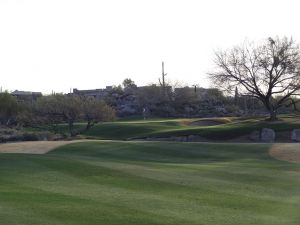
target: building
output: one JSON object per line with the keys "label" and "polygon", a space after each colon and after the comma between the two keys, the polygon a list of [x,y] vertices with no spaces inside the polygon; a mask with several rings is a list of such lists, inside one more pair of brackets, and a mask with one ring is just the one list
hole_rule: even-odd
{"label": "building", "polygon": [[102,89],[93,89],[85,90],[81,90],[74,88],[73,90],[73,94],[79,95],[81,96],[85,96],[90,97],[88,96],[94,97],[98,99],[100,99],[106,97],[113,88],[112,86],[106,86],[106,88]]}
{"label": "building", "polygon": [[34,101],[38,98],[42,96],[42,93],[41,92],[37,92],[23,91],[16,90],[12,92],[11,91],[11,95],[16,97],[19,100],[27,101],[26,100],[30,101]]}

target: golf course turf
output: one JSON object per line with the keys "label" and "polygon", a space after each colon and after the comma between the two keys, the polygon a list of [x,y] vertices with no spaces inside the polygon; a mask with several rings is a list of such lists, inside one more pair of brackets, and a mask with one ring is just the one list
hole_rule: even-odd
{"label": "golf course turf", "polygon": [[[211,118],[177,119],[157,119],[124,121],[122,120],[118,121],[101,123],[97,124],[87,131],[80,133],[84,137],[106,140],[129,140],[150,137],[164,137],[179,136],[198,135],[211,141],[227,141],[242,136],[251,134],[254,130],[260,130],[263,128],[270,128],[275,130],[275,132],[289,132],[300,127],[300,117],[297,115],[290,116],[286,115],[285,116],[281,116],[279,121],[273,122],[266,121],[265,118],[258,117],[248,118],[227,117]],[[41,127],[27,128],[28,131],[53,131],[50,127],[42,126]],[[65,124],[60,124],[57,128],[57,132],[61,133],[68,134],[68,126]],[[86,125],[82,123],[78,123],[73,126],[77,129],[82,129]],[[216,124],[214,125],[191,125],[196,123],[199,124],[207,122]]]}
{"label": "golf course turf", "polygon": [[94,142],[75,143],[61,147],[44,155],[16,154],[0,154],[0,225],[94,225],[98,224],[111,225],[158,225],[162,224],[217,225],[298,225],[300,220],[300,164],[281,161],[271,158],[268,153],[272,145],[264,144],[217,144],[195,143],[98,141]]}

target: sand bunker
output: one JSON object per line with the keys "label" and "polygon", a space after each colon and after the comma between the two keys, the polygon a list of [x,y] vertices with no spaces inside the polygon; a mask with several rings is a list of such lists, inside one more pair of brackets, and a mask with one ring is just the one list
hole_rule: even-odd
{"label": "sand bunker", "polygon": [[44,154],[56,148],[67,144],[80,142],[87,141],[85,140],[75,140],[71,141],[32,141],[24,142],[8,143],[0,144],[0,153],[15,153],[34,154]]}
{"label": "sand bunker", "polygon": [[271,149],[270,151],[270,155],[275,158],[279,160],[281,160],[291,162],[300,163],[300,143],[283,143],[281,144],[274,144]]}
{"label": "sand bunker", "polygon": [[199,121],[194,121],[189,124],[191,126],[212,126],[224,124],[224,122],[217,121],[211,120],[197,120]]}

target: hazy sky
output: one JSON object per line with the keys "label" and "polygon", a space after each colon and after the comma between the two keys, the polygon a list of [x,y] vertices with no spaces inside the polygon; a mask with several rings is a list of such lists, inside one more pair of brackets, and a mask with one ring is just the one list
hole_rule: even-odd
{"label": "hazy sky", "polygon": [[29,90],[49,93],[53,90],[57,92],[67,92],[71,88],[87,89],[104,87],[107,85],[120,84],[124,78],[130,77],[139,85],[156,82],[161,73],[161,61],[165,60],[165,68],[169,79],[189,84],[198,84],[205,87],[210,86],[205,74],[212,69],[213,51],[222,48],[227,48],[233,45],[241,43],[247,38],[251,40],[261,40],[270,36],[280,35],[292,36],[300,43],[300,17],[298,0],[210,0],[204,1],[196,0],[99,0],[0,0],[0,86],[9,90]]}

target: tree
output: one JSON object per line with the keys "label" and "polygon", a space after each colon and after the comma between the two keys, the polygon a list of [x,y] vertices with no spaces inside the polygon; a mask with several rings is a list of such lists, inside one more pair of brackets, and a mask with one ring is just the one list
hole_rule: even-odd
{"label": "tree", "polygon": [[238,87],[235,88],[234,101],[234,103],[237,107],[238,103],[239,97]]}
{"label": "tree", "polygon": [[129,78],[125,78],[127,79],[123,79],[125,80],[122,82],[124,89],[136,89],[137,87],[134,81]]}
{"label": "tree", "polygon": [[[114,110],[103,101],[97,99],[93,97],[88,97],[75,95],[71,95],[53,94],[55,95],[45,96],[39,98],[36,104],[36,110],[37,114],[42,120],[44,122],[51,125],[56,133],[59,124],[64,122],[68,124],[68,129],[71,136],[75,136],[81,132],[81,131],[90,129],[92,126],[101,121],[110,121],[114,119],[115,115]],[[84,129],[74,129],[74,122],[81,122],[86,120],[87,124]]]}
{"label": "tree", "polygon": [[53,94],[53,95],[41,97],[37,102],[37,110],[39,115],[52,125],[54,124],[57,128],[57,124],[61,122],[66,122],[68,125],[69,132],[71,136],[75,136],[77,134],[74,129],[74,123],[79,120],[82,113],[82,104],[80,96],[75,95],[71,95]]}
{"label": "tree", "polygon": [[3,92],[5,93],[0,93],[0,123],[3,125],[10,125],[16,118],[20,110],[20,108],[16,99],[16,98],[7,92]]}
{"label": "tree", "polygon": [[[161,94],[161,86],[159,86],[155,84],[151,84],[143,87],[140,87],[137,92],[137,100],[141,110],[143,111],[144,109],[146,110],[148,115],[153,115],[158,116],[169,117],[173,112],[174,111],[171,105],[171,101],[167,98],[163,98]],[[166,93],[171,95],[172,93],[171,94],[172,88],[168,88]]]}
{"label": "tree", "polygon": [[249,43],[235,47],[227,51],[219,51],[215,53],[215,57],[216,71],[209,73],[210,78],[214,84],[220,87],[226,87],[226,90],[233,91],[235,87],[239,88],[240,93],[251,96],[260,100],[268,111],[270,115],[270,120],[277,120],[278,109],[287,104],[289,104],[293,101],[295,96],[299,95],[300,85],[300,51],[299,47],[292,38],[277,38],[274,39],[270,38],[260,44],[256,45]]}
{"label": "tree", "polygon": [[55,95],[54,95],[56,99],[56,103],[58,107],[59,111],[58,111],[61,115],[64,121],[68,124],[69,132],[72,137],[77,135],[74,128],[74,123],[79,120],[82,113],[82,106],[81,97],[77,95],[63,95],[57,94]]}
{"label": "tree", "polygon": [[103,101],[97,99],[93,97],[86,97],[83,102],[83,118],[87,123],[85,130],[89,129],[93,126],[101,121],[101,122],[110,121],[114,119],[115,117],[115,111]]}
{"label": "tree", "polygon": [[61,111],[59,99],[61,98],[61,95],[57,94],[52,94],[52,95],[40,97],[36,102],[34,106],[35,121],[33,122],[38,125],[45,124],[50,126],[55,133],[59,132],[58,131],[58,125],[63,122],[63,116]]}
{"label": "tree", "polygon": [[35,120],[33,112],[34,106],[35,105],[31,102],[23,101],[17,101],[18,107],[18,113],[16,117],[16,123],[17,127],[15,128],[20,129],[24,126],[32,125],[33,124]]}
{"label": "tree", "polygon": [[119,86],[113,86],[111,90],[110,89],[106,95],[105,94],[104,100],[108,105],[112,107],[116,107],[120,98],[124,93],[124,91],[121,86],[122,85],[117,85]]}

